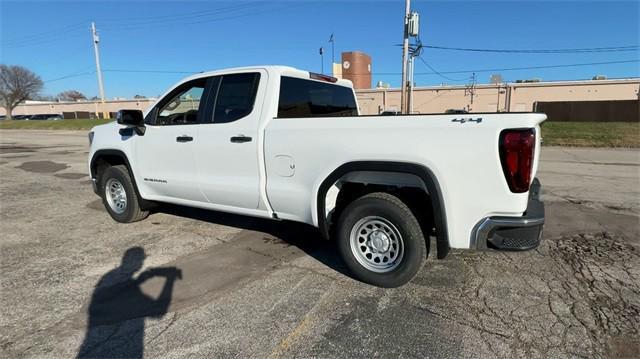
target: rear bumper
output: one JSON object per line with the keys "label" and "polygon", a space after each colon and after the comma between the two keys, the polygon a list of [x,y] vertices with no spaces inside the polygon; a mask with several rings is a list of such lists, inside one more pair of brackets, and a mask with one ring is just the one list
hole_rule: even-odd
{"label": "rear bumper", "polygon": [[516,251],[529,250],[535,248],[539,245],[542,235],[542,231],[545,219],[544,203],[540,199],[540,192],[541,184],[536,177],[531,186],[529,193],[529,199],[527,209],[522,217],[488,217],[483,219],[475,226],[471,236],[471,248],[481,250],[489,248],[501,250],[509,250]]}

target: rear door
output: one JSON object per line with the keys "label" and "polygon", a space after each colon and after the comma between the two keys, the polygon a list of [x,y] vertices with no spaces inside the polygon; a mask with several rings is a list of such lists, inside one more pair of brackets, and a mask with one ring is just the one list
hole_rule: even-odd
{"label": "rear door", "polygon": [[199,180],[202,191],[209,202],[214,205],[247,209],[257,209],[259,204],[260,184],[258,153],[258,130],[262,104],[262,99],[266,89],[266,71],[254,71],[217,76],[214,80],[203,122],[198,128],[198,140],[195,144],[195,148]]}
{"label": "rear door", "polygon": [[359,124],[354,130],[354,122],[344,119],[358,115],[355,95],[352,88],[332,83],[331,78],[310,73],[309,78],[282,76],[280,82],[277,117],[269,122],[265,135],[264,152],[268,199],[273,210],[282,218],[293,219],[310,223],[312,216],[310,203],[315,203],[312,190],[317,181],[328,174],[322,171],[336,168],[352,155],[357,158],[364,148],[352,147],[354,143],[360,143],[361,136],[370,136],[370,131],[361,132]]}

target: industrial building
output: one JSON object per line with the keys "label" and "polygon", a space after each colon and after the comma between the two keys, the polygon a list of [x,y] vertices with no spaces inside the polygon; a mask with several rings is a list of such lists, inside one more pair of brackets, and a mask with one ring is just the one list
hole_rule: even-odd
{"label": "industrial building", "polygon": [[[629,109],[624,111],[636,118],[618,119],[618,121],[640,121],[638,109],[640,78],[631,78],[627,79],[533,82],[490,84],[477,84],[473,86],[453,86],[449,85],[420,87],[413,88],[411,113],[442,113],[448,110],[464,110],[470,112],[520,112],[537,111],[544,112],[544,106],[550,103],[565,103],[567,107],[573,102],[600,102],[604,106],[622,106]],[[386,111],[398,111],[400,107],[400,89],[377,88],[356,90],[361,112],[365,114],[376,114]]]}
{"label": "industrial building", "polygon": [[[600,75],[591,80],[569,81],[552,81],[528,80],[511,83],[500,82],[489,84],[445,85],[412,88],[409,113],[443,113],[448,111],[463,112],[547,112],[550,120],[573,121],[640,121],[639,95],[640,85],[640,78],[616,79],[607,79]],[[333,76],[351,80],[356,90],[361,113],[367,115],[379,114],[385,111],[392,112],[400,112],[400,100],[401,96],[399,88],[371,88],[372,60],[367,54],[357,51],[342,53],[341,64],[333,64]]]}
{"label": "industrial building", "polygon": [[[150,99],[120,100],[108,100],[103,103],[99,100],[93,101],[61,102],[41,101],[25,101],[14,108],[13,112],[13,116],[22,115],[45,114],[61,114],[66,119],[103,118],[105,113],[110,114],[110,118],[114,118],[114,114],[121,109],[138,109],[143,111],[152,105],[157,100],[152,98]],[[0,107],[0,115],[6,115],[6,110]]]}

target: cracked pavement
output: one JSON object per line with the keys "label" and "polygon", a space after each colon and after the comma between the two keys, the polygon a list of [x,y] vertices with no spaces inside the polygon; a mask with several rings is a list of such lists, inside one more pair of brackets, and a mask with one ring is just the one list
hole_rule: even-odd
{"label": "cracked pavement", "polygon": [[[120,226],[111,220],[92,191],[86,173],[87,133],[64,131],[0,131],[0,300],[0,357],[76,357],[82,345],[94,357],[125,356],[143,352],[146,357],[527,357],[640,357],[640,154],[639,150],[587,149],[544,147],[539,172],[548,213],[543,242],[537,250],[526,252],[478,252],[455,250],[443,261],[430,257],[425,267],[409,285],[394,289],[376,288],[351,279],[329,243],[323,242],[312,228],[287,222],[275,222],[167,205],[143,222]],[[118,315],[116,319],[107,312],[93,312],[92,317],[98,323],[87,336],[92,296],[104,290]],[[141,246],[147,256],[133,277],[119,265],[125,251]],[[162,267],[167,278],[179,269],[169,301],[160,301],[167,279],[148,269]],[[132,297],[156,299],[143,310],[137,307]]]}

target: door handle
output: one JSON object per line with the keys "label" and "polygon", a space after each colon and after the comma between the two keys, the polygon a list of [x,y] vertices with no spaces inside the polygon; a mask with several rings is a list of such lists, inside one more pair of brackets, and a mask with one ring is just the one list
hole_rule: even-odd
{"label": "door handle", "polygon": [[233,143],[238,143],[251,142],[252,140],[252,138],[244,135],[237,135],[239,136],[234,136],[230,138],[230,141]]}
{"label": "door handle", "polygon": [[182,136],[178,136],[176,139],[177,142],[188,142],[193,141],[193,137],[184,135]]}

